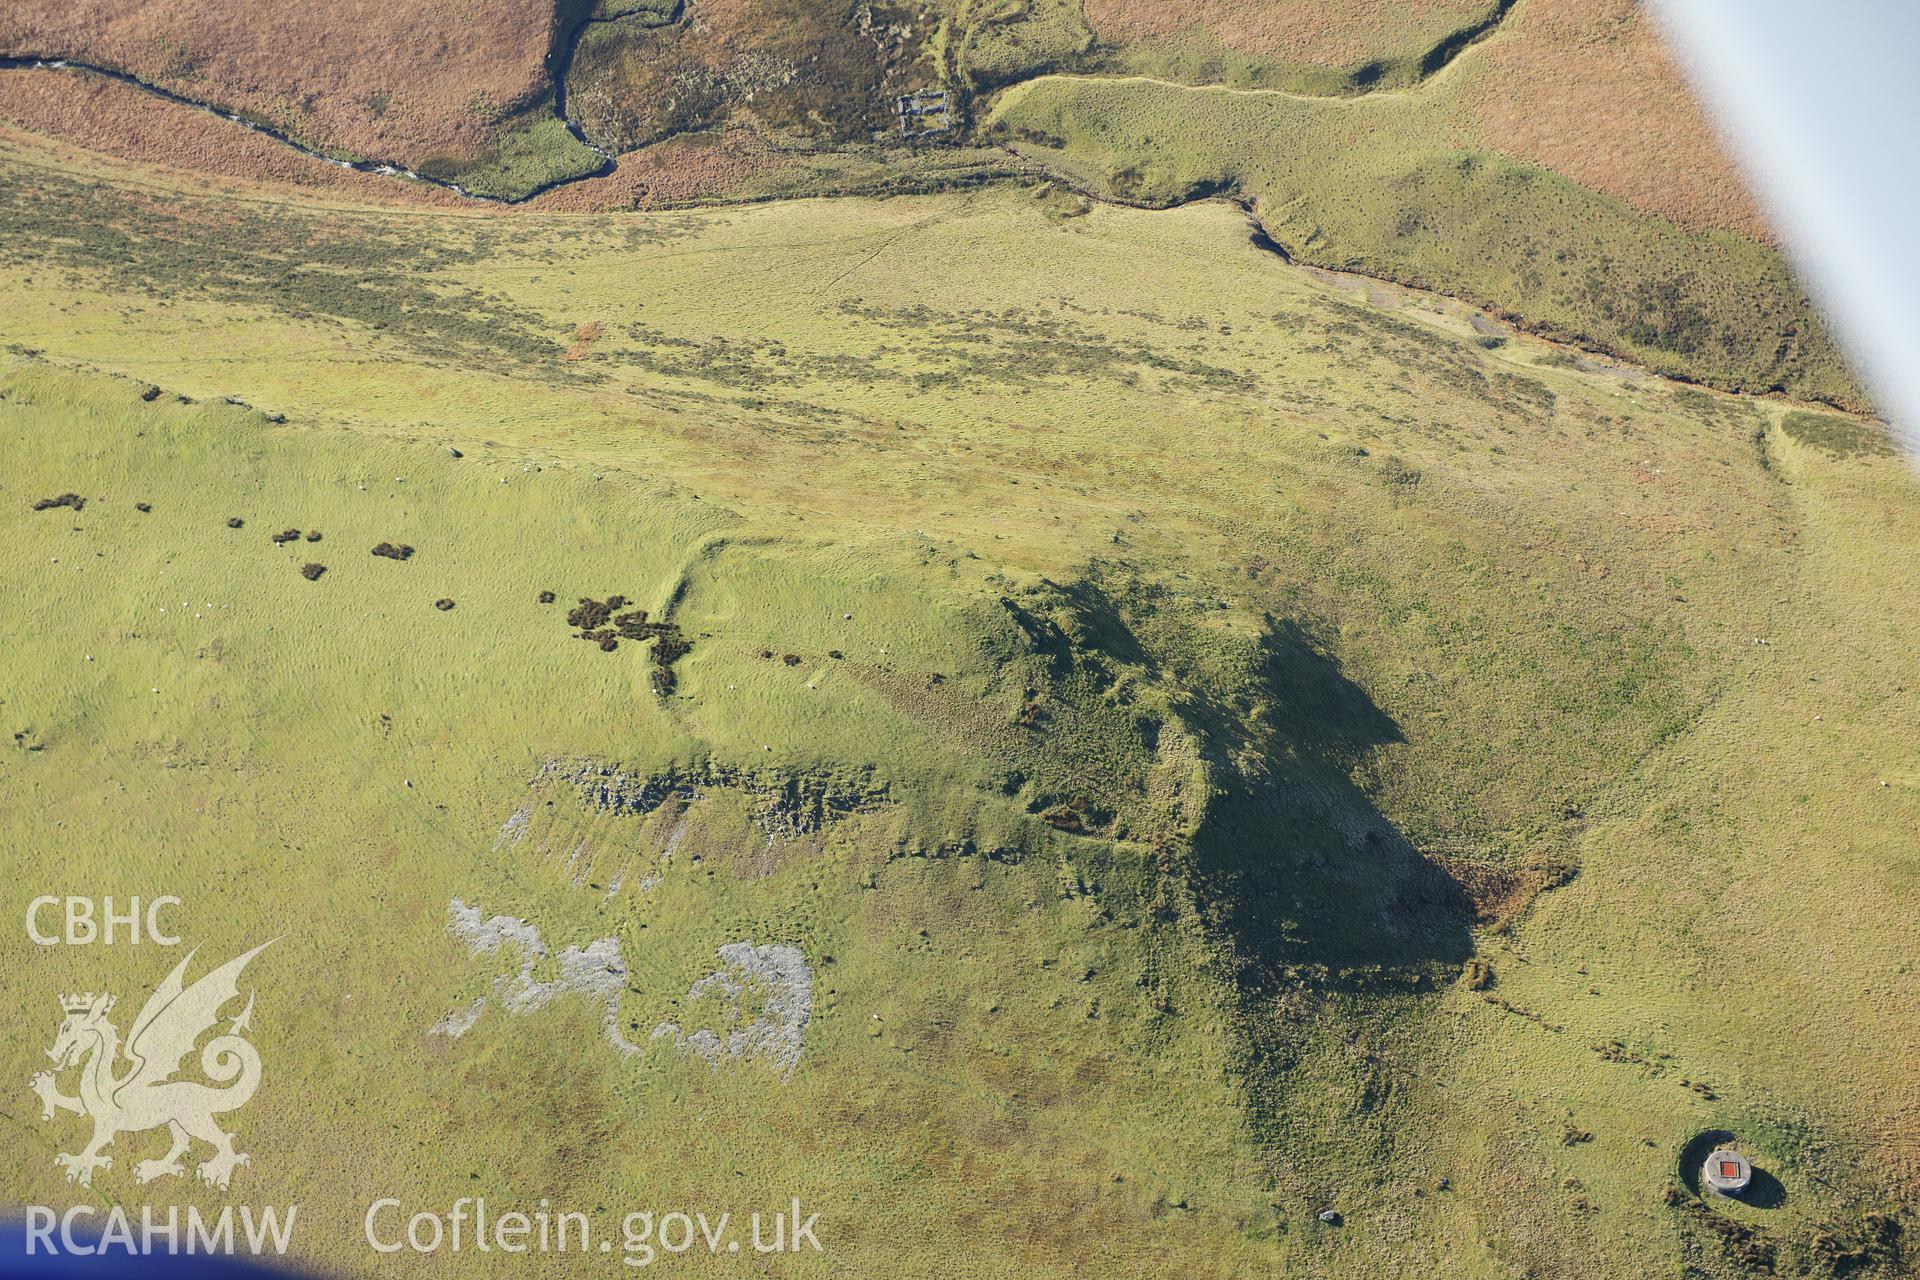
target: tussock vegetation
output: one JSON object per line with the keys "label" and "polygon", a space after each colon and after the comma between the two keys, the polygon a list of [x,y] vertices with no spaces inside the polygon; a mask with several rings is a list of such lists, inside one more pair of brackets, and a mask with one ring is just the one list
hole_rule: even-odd
{"label": "tussock vegetation", "polygon": [[[92,264],[112,271],[117,290],[152,301],[187,296],[241,306],[267,301],[293,318],[344,324],[398,338],[424,351],[488,353],[507,362],[552,362],[562,349],[556,338],[537,331],[524,311],[518,315],[471,289],[440,293],[427,278],[442,267],[483,257],[497,232],[476,223],[465,247],[391,223],[364,221],[350,214],[275,205],[220,205],[189,197],[163,200],[43,171],[28,190],[11,183],[0,189],[0,263],[14,270],[34,260]],[[57,220],[45,216],[55,206],[63,211]]]}
{"label": "tussock vegetation", "polygon": [[1835,458],[1887,456],[1894,454],[1894,447],[1885,429],[1874,424],[1858,422],[1837,416],[1796,410],[1786,413],[1781,420],[1781,429],[1795,441],[1818,449]]}

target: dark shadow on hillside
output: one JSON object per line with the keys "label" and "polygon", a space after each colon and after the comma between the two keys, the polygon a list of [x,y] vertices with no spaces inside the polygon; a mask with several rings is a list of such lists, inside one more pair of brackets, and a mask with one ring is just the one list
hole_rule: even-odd
{"label": "dark shadow on hillside", "polygon": [[1172,701],[1168,710],[1208,762],[1209,786],[1183,792],[1173,828],[1129,837],[1158,847],[1167,896],[1189,902],[1217,946],[1214,954],[1237,1006],[1224,1029],[1249,1130],[1274,1157],[1270,1171],[1294,1213],[1319,1212],[1336,1188],[1310,1184],[1316,1170],[1391,1167],[1402,1145],[1393,1098],[1406,1079],[1382,1044],[1404,1042],[1405,1017],[1419,1017],[1424,994],[1455,982],[1473,953],[1476,923],[1496,923],[1547,876],[1524,882],[1495,868],[1425,856],[1371,801],[1366,778],[1378,752],[1404,740],[1399,727],[1300,624],[1268,615],[1255,635],[1211,619],[1205,597],[1122,566],[1095,563],[1075,581],[1006,605],[1023,636],[1019,652],[1044,659],[1055,688],[1076,684],[1104,698],[1137,671]]}
{"label": "dark shadow on hillside", "polygon": [[1177,715],[1208,759],[1215,788],[1192,840],[1186,874],[1205,921],[1232,949],[1239,981],[1249,998],[1280,989],[1418,991],[1451,980],[1473,951],[1472,926],[1490,919],[1489,902],[1517,889],[1494,873],[1463,887],[1461,866],[1425,857],[1372,802],[1360,780],[1374,752],[1403,740],[1399,727],[1300,625],[1268,615],[1249,652],[1196,621],[1169,585],[1096,567],[1070,583],[1051,583],[1050,608],[1035,610],[1009,600],[1002,602],[1057,684],[1092,671],[1144,670],[1178,691]]}
{"label": "dark shadow on hillside", "polygon": [[[1134,677],[1168,699],[1166,728],[1189,734],[1208,766],[1206,785],[1182,789],[1167,829],[1127,834],[1158,849],[1167,906],[1192,907],[1212,941],[1208,975],[1229,983],[1231,1008],[1222,1027],[1238,1108],[1265,1157],[1273,1195],[1289,1216],[1321,1212],[1340,1191],[1331,1171],[1390,1168],[1423,1144],[1401,1126],[1409,1111],[1395,1104],[1426,1035],[1451,1035],[1429,994],[1463,980],[1479,926],[1500,927],[1534,894],[1570,874],[1566,868],[1517,868],[1423,853],[1374,803],[1368,789],[1381,752],[1405,741],[1401,729],[1303,625],[1268,614],[1252,636],[1232,614],[1217,614],[1207,593],[1121,565],[1094,563],[1075,581],[1006,605],[1023,634],[1020,652],[1043,659],[1056,686],[1123,702]],[[1476,987],[1495,980],[1490,968],[1474,967]],[[1162,710],[1156,697],[1140,717],[1143,724]]]}
{"label": "dark shadow on hillside", "polygon": [[[1191,846],[1190,884],[1203,918],[1230,950],[1241,1013],[1231,1032],[1245,1072],[1242,1101],[1252,1130],[1277,1156],[1276,1172],[1292,1167],[1298,1151],[1319,1152],[1323,1168],[1390,1167],[1402,1142],[1390,1100],[1399,1081],[1371,1046],[1423,994],[1454,981],[1473,952],[1474,902],[1446,869],[1420,852],[1374,805],[1358,780],[1370,754],[1404,739],[1397,724],[1296,624],[1269,618],[1259,642],[1257,686],[1261,704],[1251,716],[1203,704],[1194,715],[1215,764],[1220,790]],[[1291,1081],[1302,1066],[1317,1080],[1316,1099],[1301,1096]],[[1328,1189],[1292,1184],[1305,1209],[1324,1202]]]}
{"label": "dark shadow on hillside", "polygon": [[1420,853],[1373,804],[1354,777],[1372,751],[1403,740],[1399,728],[1296,623],[1270,619],[1260,641],[1258,687],[1263,704],[1252,717],[1200,701],[1192,717],[1215,761],[1222,790],[1194,842],[1194,882],[1212,924],[1231,940],[1249,986],[1305,984],[1322,990],[1415,991],[1447,979],[1472,953],[1473,904],[1449,872]]}

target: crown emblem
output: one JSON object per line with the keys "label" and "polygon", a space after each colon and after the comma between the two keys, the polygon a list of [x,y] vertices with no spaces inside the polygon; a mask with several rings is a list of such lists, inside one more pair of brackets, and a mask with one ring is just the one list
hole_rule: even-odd
{"label": "crown emblem", "polygon": [[[64,995],[60,999],[62,1010],[68,1013],[86,1012],[92,1008],[97,997],[95,993],[90,993]],[[112,997],[105,997],[105,1003],[102,1008],[102,1013],[112,1006]]]}

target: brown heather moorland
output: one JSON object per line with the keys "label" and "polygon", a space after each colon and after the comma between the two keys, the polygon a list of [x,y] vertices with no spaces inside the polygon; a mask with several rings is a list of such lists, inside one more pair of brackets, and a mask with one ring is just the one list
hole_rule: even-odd
{"label": "brown heather moorland", "polygon": [[332,0],[323,4],[267,0],[241,5],[207,0],[12,0],[0,8],[0,56],[64,57],[114,67],[182,95],[257,116],[314,145],[416,166],[438,158],[472,156],[487,149],[503,116],[547,90],[545,66],[554,16],[552,5],[513,0],[436,0],[402,5],[375,0]]}
{"label": "brown heather moorland", "polygon": [[298,152],[267,136],[238,127],[194,108],[159,99],[123,83],[77,71],[0,74],[0,132],[9,125],[107,156],[211,176],[277,185],[360,200],[470,208],[474,203],[444,189],[343,168]]}
{"label": "brown heather moorland", "polygon": [[1489,7],[1488,0],[1356,0],[1338,5],[1319,0],[1195,0],[1188,4],[1171,5],[1154,0],[1085,0],[1086,21],[1100,39],[1110,43],[1182,35],[1200,35],[1233,51],[1277,55],[1297,63],[1333,67],[1361,62],[1402,46],[1424,49],[1479,18]]}
{"label": "brown heather moorland", "polygon": [[1771,244],[1765,221],[1689,93],[1651,18],[1642,15],[1632,0],[1555,0],[1519,5],[1478,55],[1481,63],[1468,94],[1486,144],[1545,166],[1576,182],[1693,229],[1722,228]]}

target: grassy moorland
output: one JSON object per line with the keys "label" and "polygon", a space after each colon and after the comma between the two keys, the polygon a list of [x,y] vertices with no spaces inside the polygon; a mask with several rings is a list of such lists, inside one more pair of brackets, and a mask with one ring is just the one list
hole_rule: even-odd
{"label": "grassy moorland", "polygon": [[[476,96],[464,129],[408,135],[389,151],[341,145],[300,117],[254,113],[323,148],[398,159],[477,194],[570,210],[679,207],[717,201],[958,189],[1039,170],[1096,198],[1157,207],[1223,194],[1248,203],[1274,243],[1299,260],[1429,288],[1485,306],[1534,331],[1723,389],[1789,394],[1863,411],[1866,399],[1641,15],[1623,0],[1570,0],[1556,7],[1449,2],[1418,6],[1203,6],[1184,14],[1121,3],[952,4],[842,16],[791,0],[729,0],[693,15],[667,4],[565,6],[553,16],[546,78],[518,96]],[[120,156],[248,177],[269,173],[339,189],[357,180],[321,160],[284,154],[230,123],[73,73],[10,71],[0,85],[0,116]],[[920,88],[948,92],[947,131],[904,142],[893,114],[895,95]],[[611,166],[554,114],[553,77],[565,74],[567,113],[595,146],[620,155]],[[48,19],[29,17],[0,47],[27,48]],[[423,63],[406,73],[442,94],[445,66]],[[447,194],[392,178],[395,199],[417,201]],[[421,87],[397,80],[368,101]]]}
{"label": "grassy moorland", "polygon": [[1248,198],[1268,236],[1302,261],[1427,287],[1493,306],[1543,333],[1631,358],[1650,368],[1744,391],[1776,390],[1858,406],[1861,396],[1827,331],[1778,251],[1731,231],[1683,227],[1525,161],[1460,141],[1461,127],[1446,108],[1454,80],[1419,91],[1342,100],[1102,77],[1050,76],[1018,85],[997,99],[989,128],[1025,155],[1059,168],[1081,186],[1127,202],[1162,207],[1214,193]]}
{"label": "grassy moorland", "polygon": [[1401,4],[1369,0],[1335,6],[1288,0],[1242,6],[1227,0],[1209,0],[1179,9],[1132,0],[1092,0],[1082,8],[1108,70],[1152,75],[1189,82],[1283,89],[1322,96],[1365,93],[1404,87],[1432,74],[1504,17],[1513,0],[1431,0],[1427,3]]}
{"label": "grassy moorland", "polygon": [[[236,1120],[251,1198],[300,1201],[310,1256],[355,1273],[400,1273],[357,1245],[359,1214],[374,1196],[631,1206],[766,1207],[796,1194],[822,1214],[816,1274],[1744,1275],[1765,1258],[1780,1272],[1900,1274],[1902,1245],[1864,1215],[1913,1228],[1919,787],[1910,752],[1917,677],[1905,608],[1920,589],[1920,514],[1910,470],[1857,421],[1600,367],[1436,297],[1293,267],[1250,245],[1244,213],[1220,201],[1156,213],[1100,206],[1054,187],[617,216],[395,212],[209,188],[10,142],[0,149],[2,572],[20,624],[8,646],[0,820],[20,892],[181,893],[184,923],[210,956],[284,934],[258,968],[262,1093]],[[735,941],[797,946],[812,967],[814,1007],[793,1074],[685,1057],[648,1034]],[[529,920],[555,947],[615,937],[627,966],[613,1021],[643,1052],[616,1052],[589,997],[485,1016],[458,1040],[431,1031],[515,962],[472,954],[446,931],[453,899]],[[39,1055],[65,989],[142,990],[165,965],[151,950],[42,951],[0,934],[0,1002],[49,1015],[7,1023],[9,1061]],[[1735,1129],[1785,1190],[1776,1207],[1707,1208],[1676,1185],[1680,1150],[1712,1127]],[[618,593],[692,642],[660,692],[657,639],[601,648],[570,636],[569,605]],[[55,1142],[22,1090],[0,1128],[21,1200],[62,1203]],[[636,814],[563,777],[583,763],[661,787],[669,802]],[[452,1274],[499,1264],[471,1254],[406,1262]],[[135,1195],[124,1164],[101,1174],[96,1197]],[[213,1194],[155,1183],[156,1202]]]}

